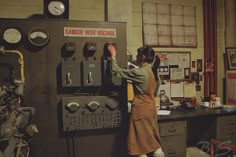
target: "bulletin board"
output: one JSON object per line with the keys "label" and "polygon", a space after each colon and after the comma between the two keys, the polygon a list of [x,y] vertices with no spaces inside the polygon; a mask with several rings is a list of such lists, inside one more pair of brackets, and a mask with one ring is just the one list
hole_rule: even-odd
{"label": "bulletin board", "polygon": [[156,52],[160,58],[160,65],[158,71],[158,73],[162,80],[165,80],[163,84],[160,87],[161,90],[165,90],[167,96],[174,100],[174,99],[181,98],[189,98],[196,97],[196,82],[191,79],[191,52],[180,52],[174,51],[172,52],[168,51],[168,52],[164,51],[164,52],[160,51]]}
{"label": "bulletin board", "polygon": [[191,52],[156,52],[160,58],[160,66],[158,70],[158,74],[160,75],[162,79],[167,80],[189,80],[191,75]]}

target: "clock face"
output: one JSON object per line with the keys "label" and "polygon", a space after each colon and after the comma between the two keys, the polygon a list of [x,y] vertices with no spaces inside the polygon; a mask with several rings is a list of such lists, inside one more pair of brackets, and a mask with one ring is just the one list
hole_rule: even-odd
{"label": "clock face", "polygon": [[9,44],[17,44],[21,42],[19,41],[21,41],[23,37],[21,31],[19,29],[15,28],[7,28],[3,33],[3,40]]}
{"label": "clock face", "polygon": [[51,1],[48,5],[48,9],[49,13],[50,13],[55,16],[59,16],[65,13],[65,6],[63,2],[59,1]]}
{"label": "clock face", "polygon": [[33,28],[28,34],[28,39],[32,45],[39,47],[45,46],[49,41],[49,35],[44,29],[38,28]]}

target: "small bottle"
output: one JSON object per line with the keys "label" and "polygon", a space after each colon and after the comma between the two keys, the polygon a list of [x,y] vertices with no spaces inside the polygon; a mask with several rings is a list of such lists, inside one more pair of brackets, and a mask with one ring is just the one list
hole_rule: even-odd
{"label": "small bottle", "polygon": [[215,101],[216,95],[214,92],[211,92],[210,95],[210,101]]}

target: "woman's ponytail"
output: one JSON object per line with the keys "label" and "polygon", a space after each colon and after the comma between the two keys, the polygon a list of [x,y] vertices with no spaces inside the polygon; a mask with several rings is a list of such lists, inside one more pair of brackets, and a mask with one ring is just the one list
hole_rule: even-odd
{"label": "woman's ponytail", "polygon": [[158,55],[155,55],[155,57],[154,62],[152,66],[152,70],[156,80],[158,79],[158,70],[160,63],[160,59]]}

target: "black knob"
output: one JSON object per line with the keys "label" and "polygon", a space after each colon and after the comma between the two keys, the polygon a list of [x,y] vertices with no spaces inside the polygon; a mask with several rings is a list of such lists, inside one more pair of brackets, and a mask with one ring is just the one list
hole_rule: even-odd
{"label": "black knob", "polygon": [[105,106],[109,109],[112,110],[116,109],[118,105],[115,101],[110,101],[106,102]]}

